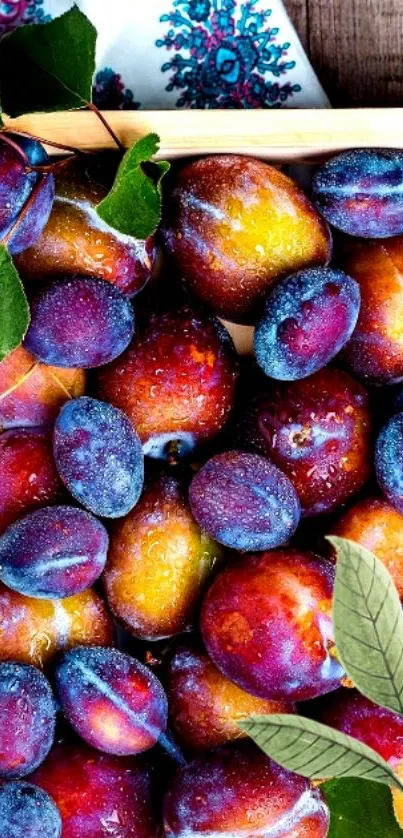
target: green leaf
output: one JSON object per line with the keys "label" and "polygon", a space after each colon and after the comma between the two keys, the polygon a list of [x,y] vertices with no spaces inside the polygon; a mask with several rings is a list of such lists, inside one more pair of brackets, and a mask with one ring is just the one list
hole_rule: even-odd
{"label": "green leaf", "polygon": [[330,809],[330,826],[328,838],[381,838],[402,838],[403,833],[398,825],[393,812],[391,792],[386,788],[373,782],[355,778],[345,778],[347,779],[332,780],[322,785],[321,789],[324,794]]}
{"label": "green leaf", "polygon": [[113,186],[108,194],[97,207],[97,212],[100,218],[121,233],[140,239],[145,239],[155,231],[161,219],[162,202],[161,187],[162,178],[170,168],[170,164],[165,161],[151,163],[152,171],[145,171],[144,164],[150,165],[150,161],[159,148],[159,137],[155,134],[149,134],[135,143],[125,154],[118,169]]}
{"label": "green leaf", "polygon": [[388,764],[373,750],[356,739],[327,726],[307,718],[294,715],[270,714],[272,715],[255,715],[238,723],[265,753],[285,768],[312,779],[322,779],[346,776],[354,776],[372,780],[403,790],[403,785]]}
{"label": "green leaf", "polygon": [[377,704],[403,714],[403,615],[401,603],[391,576],[385,566],[370,552],[356,543],[336,537],[328,537],[337,552],[336,576],[334,592],[333,615],[336,648],[339,657],[349,676],[360,691]]}
{"label": "green leaf", "polygon": [[50,111],[81,107],[91,100],[92,86],[92,79],[95,69],[95,57],[96,29],[75,4],[69,11],[48,23],[42,25],[30,24],[20,27],[0,41],[0,90],[3,110],[10,116],[17,116],[24,113],[36,111]]}
{"label": "green leaf", "polygon": [[4,245],[0,244],[0,362],[4,359],[10,352],[19,346],[29,326],[30,318],[28,304],[20,278],[7,249]]}

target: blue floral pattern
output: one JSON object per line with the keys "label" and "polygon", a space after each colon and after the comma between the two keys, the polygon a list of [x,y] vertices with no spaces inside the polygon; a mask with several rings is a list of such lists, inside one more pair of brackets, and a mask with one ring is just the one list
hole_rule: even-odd
{"label": "blue floral pattern", "polygon": [[99,109],[113,110],[117,109],[130,110],[135,110],[140,108],[140,104],[134,100],[133,92],[129,89],[125,88],[121,75],[115,72],[108,67],[101,70],[96,74],[93,89],[93,100]]}
{"label": "blue floral pattern", "polygon": [[172,57],[162,65],[162,72],[170,74],[167,91],[178,91],[177,108],[278,108],[301,89],[300,85],[277,81],[295,66],[295,61],[287,60],[288,42],[278,43],[279,29],[268,25],[272,9],[256,10],[257,0],[246,0],[242,3],[231,0],[173,0],[171,11],[162,15],[159,21],[170,24],[167,33],[155,42],[157,46],[173,53]]}
{"label": "blue floral pattern", "polygon": [[35,23],[50,21],[50,16],[45,13],[43,7],[44,0],[0,0],[0,36],[1,36],[11,31],[20,25],[28,23]]}

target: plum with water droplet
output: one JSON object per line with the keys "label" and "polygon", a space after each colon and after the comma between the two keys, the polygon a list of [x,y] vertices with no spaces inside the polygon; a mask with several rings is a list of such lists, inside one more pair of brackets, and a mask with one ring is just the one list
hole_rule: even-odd
{"label": "plum with water droplet", "polygon": [[56,669],[55,676],[57,692],[64,714],[76,732],[91,746],[108,753],[122,756],[141,753],[154,746],[166,728],[168,711],[166,695],[158,678],[145,666],[127,654],[114,649],[89,647],[76,647],[65,654]]}

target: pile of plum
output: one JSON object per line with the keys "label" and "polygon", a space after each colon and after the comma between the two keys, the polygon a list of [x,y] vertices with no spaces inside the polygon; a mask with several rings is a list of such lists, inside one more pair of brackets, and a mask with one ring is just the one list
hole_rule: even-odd
{"label": "pile of plum", "polygon": [[[244,736],[237,722],[255,713],[300,712],[344,730],[372,746],[398,769],[403,762],[403,720],[349,688],[334,645],[331,613],[335,558],[322,536],[331,531],[367,546],[386,564],[403,598],[403,369],[403,156],[397,152],[366,150],[342,153],[320,167],[313,177],[311,198],[285,173],[251,157],[223,155],[176,164],[166,182],[161,230],[144,242],[120,234],[99,219],[95,207],[107,192],[105,173],[111,161],[73,162],[55,172],[35,169],[47,159],[38,142],[16,136],[0,144],[0,233],[12,252],[30,302],[31,322],[22,345],[0,363],[0,835],[4,838],[220,838],[325,838],[329,828],[329,811],[320,787],[272,762]],[[238,357],[227,324],[254,325],[254,357]]]}

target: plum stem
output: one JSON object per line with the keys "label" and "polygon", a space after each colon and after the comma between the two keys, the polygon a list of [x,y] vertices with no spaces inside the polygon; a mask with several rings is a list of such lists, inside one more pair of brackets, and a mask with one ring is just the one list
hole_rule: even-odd
{"label": "plum stem", "polygon": [[40,185],[42,184],[42,178],[43,177],[39,176],[30,194],[27,199],[14,223],[1,239],[3,245],[7,246],[29,210],[35,198]]}
{"label": "plum stem", "polygon": [[25,151],[19,146],[17,142],[13,140],[2,130],[1,133],[2,140],[8,145],[15,150],[20,157],[23,161],[25,165],[29,164],[29,159]]}
{"label": "plum stem", "polygon": [[[82,154],[84,155],[89,154],[93,154],[93,152],[89,150],[85,150],[69,145],[55,141],[51,140],[17,129],[13,129],[13,133],[17,135],[31,139],[41,143],[48,146],[72,152],[77,155]],[[4,128],[0,132],[4,139]]]}
{"label": "plum stem", "polygon": [[110,125],[105,118],[102,113],[93,102],[87,102],[86,104],[91,111],[93,111],[104,126],[114,141],[120,151],[123,153],[125,152],[125,148]]}
{"label": "plum stem", "polygon": [[33,171],[43,173],[51,173],[56,170],[63,168],[70,164],[75,155],[72,154],[67,157],[63,158],[47,164],[41,164],[28,166],[27,169],[28,172]]}

